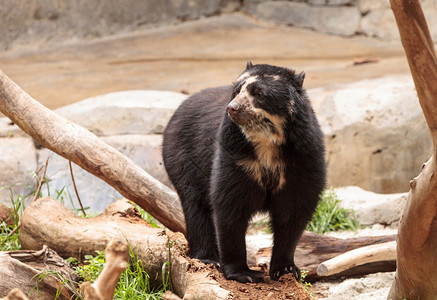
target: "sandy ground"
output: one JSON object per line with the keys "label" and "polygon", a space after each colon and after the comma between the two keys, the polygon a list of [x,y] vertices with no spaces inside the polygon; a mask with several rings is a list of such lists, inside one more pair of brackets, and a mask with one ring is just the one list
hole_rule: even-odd
{"label": "sandy ground", "polygon": [[[152,89],[194,93],[204,88],[232,83],[244,69],[247,59],[257,63],[267,63],[289,67],[299,71],[304,70],[307,74],[305,84],[306,88],[349,82],[395,74],[404,74],[409,72],[407,63],[400,42],[388,42],[365,37],[343,38],[290,27],[265,24],[238,13],[197,20],[181,24],[136,32],[89,41],[76,41],[48,48],[11,50],[0,54],[0,68],[31,95],[50,108],[55,108],[93,96],[115,91],[134,89]],[[357,65],[352,64],[356,58],[376,59],[376,62]]]}

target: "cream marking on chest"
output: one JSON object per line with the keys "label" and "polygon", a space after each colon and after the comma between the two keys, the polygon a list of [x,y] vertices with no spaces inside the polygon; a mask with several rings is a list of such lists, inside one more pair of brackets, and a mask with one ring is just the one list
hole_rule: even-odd
{"label": "cream marking on chest", "polygon": [[[246,137],[251,143],[255,150],[256,159],[246,159],[239,162],[239,165],[243,167],[255,180],[261,186],[265,186],[266,177],[271,179],[269,181],[275,182],[273,190],[277,191],[281,189],[285,183],[285,164],[281,157],[280,150],[280,146],[285,143],[285,136],[283,126],[284,120],[277,116],[270,114],[264,110],[254,106],[254,98],[247,90],[248,85],[258,80],[258,76],[249,76],[246,72],[237,80],[246,80],[240,90],[240,95],[245,98],[245,103],[241,103],[254,114],[254,122],[246,126],[239,126]],[[270,121],[272,125],[266,124],[266,119]]]}

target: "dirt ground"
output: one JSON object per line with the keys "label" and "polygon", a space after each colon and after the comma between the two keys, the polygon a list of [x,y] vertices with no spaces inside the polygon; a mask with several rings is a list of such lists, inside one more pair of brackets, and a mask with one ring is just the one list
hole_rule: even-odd
{"label": "dirt ground", "polygon": [[216,269],[213,265],[205,265],[195,259],[190,259],[191,265],[189,272],[199,272],[208,271],[212,279],[216,280],[222,288],[231,292],[232,292],[232,299],[247,300],[260,300],[265,299],[280,300],[284,299],[307,300],[313,299],[305,289],[302,284],[298,283],[291,273],[283,276],[277,281],[270,280],[268,274],[268,270],[264,269],[264,283],[241,283],[234,280],[226,280],[223,274]]}

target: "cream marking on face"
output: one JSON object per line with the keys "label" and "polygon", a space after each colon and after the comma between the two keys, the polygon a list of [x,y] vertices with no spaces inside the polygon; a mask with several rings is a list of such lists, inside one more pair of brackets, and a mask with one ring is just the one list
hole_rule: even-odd
{"label": "cream marking on face", "polygon": [[237,82],[242,81],[249,77],[250,75],[249,73],[245,72],[244,73],[240,75],[240,76],[237,80]]}
{"label": "cream marking on face", "polygon": [[251,143],[255,150],[256,160],[246,159],[239,162],[239,165],[245,169],[261,186],[265,186],[266,177],[270,183],[275,185],[274,191],[280,190],[285,183],[285,165],[280,156],[280,146],[285,143],[285,136],[283,127],[284,121],[281,117],[270,114],[264,110],[254,106],[254,101],[255,97],[250,94],[247,89],[248,85],[258,80],[258,76],[247,76],[243,77],[244,73],[240,78],[244,78],[245,82],[241,88],[239,94],[235,98],[241,106],[250,111],[249,113],[253,114],[253,120],[248,124],[239,126],[246,137]]}
{"label": "cream marking on face", "polygon": [[272,78],[276,81],[280,80],[280,76],[278,75],[265,75],[265,77],[270,78]]}

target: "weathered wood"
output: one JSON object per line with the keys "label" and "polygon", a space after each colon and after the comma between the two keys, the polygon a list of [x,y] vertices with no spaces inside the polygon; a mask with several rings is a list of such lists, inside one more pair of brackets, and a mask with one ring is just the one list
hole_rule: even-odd
{"label": "weathered wood", "polygon": [[143,262],[144,269],[149,274],[151,279],[159,282],[162,278],[162,265],[170,261],[172,268],[172,284],[175,291],[179,296],[186,296],[190,295],[199,299],[225,299],[229,296],[229,292],[219,287],[216,281],[210,278],[208,271],[194,272],[189,272],[192,262],[185,258],[184,251],[180,246],[187,247],[187,242],[182,234],[151,227],[143,220],[133,205],[127,200],[119,200],[112,204],[101,214],[92,218],[80,218],[56,200],[48,197],[38,199],[26,208],[21,219],[20,241],[24,249],[39,249],[42,244],[46,244],[64,257],[76,257],[81,258],[86,254],[95,254],[96,250],[102,251],[110,240],[114,238],[126,240],[139,259]]}
{"label": "weathered wood", "polygon": [[389,299],[437,299],[437,258],[436,254],[437,248],[437,181],[435,174],[436,168],[437,138],[437,60],[433,43],[420,2],[416,0],[390,0],[403,45],[419,99],[426,121],[430,129],[433,143],[433,157],[424,165],[420,174],[410,182],[410,191],[403,215],[399,225],[397,244],[397,263],[396,276],[388,296]]}
{"label": "weathered wood", "polygon": [[322,276],[327,276],[334,275],[361,265],[384,261],[396,261],[396,241],[362,247],[344,253],[320,264],[317,269],[317,275]]}
{"label": "weathered wood", "polygon": [[437,60],[433,42],[419,0],[390,0],[391,5],[396,21],[418,95],[420,104],[431,132],[433,143],[433,156],[423,167],[422,172],[410,182],[410,190],[406,206],[399,225],[397,243],[397,267],[395,279],[388,296],[389,299],[437,299],[437,258],[436,254],[437,248],[437,181],[435,174],[436,168],[437,136]]}
{"label": "weathered wood", "polygon": [[[18,250],[20,251],[4,251],[0,252],[0,297],[6,296],[13,288],[18,288],[31,299],[52,299],[58,290],[62,291],[58,299],[70,299],[72,295],[72,290],[67,286],[63,286],[60,281],[51,276],[47,276],[42,279],[38,277],[46,271],[55,271],[60,273],[66,278],[71,278],[73,271],[69,266],[70,264],[66,262],[53,251],[45,245],[42,250],[36,251]],[[15,292],[9,299],[13,299],[13,295],[19,292]]]}
{"label": "weathered wood", "polygon": [[[386,271],[395,271],[395,261],[391,260],[382,262],[367,263],[330,276],[321,276],[317,275],[317,269],[320,264],[339,255],[355,249],[371,245],[384,243],[396,240],[396,235],[380,236],[372,236],[344,239],[326,236],[322,236],[305,230],[298,244],[295,254],[295,261],[300,269],[308,271],[306,280],[311,281],[315,281],[322,278],[329,280],[344,277],[363,275],[371,273]],[[271,251],[271,247],[261,249],[256,256],[258,263],[269,263]]]}
{"label": "weathered wood", "polygon": [[177,195],[167,187],[155,179],[125,156],[105,143],[83,127],[73,123],[46,108],[26,93],[0,70],[0,111],[43,146],[72,161],[88,172],[100,178],[112,186],[124,196],[138,204],[173,232],[185,232],[185,221]]}
{"label": "weathered wood", "polygon": [[0,298],[0,300],[27,300],[29,299],[19,288],[15,288],[11,290],[4,298]]}
{"label": "weathered wood", "polygon": [[119,280],[121,273],[126,269],[129,258],[129,249],[125,240],[112,239],[107,246],[105,250],[105,264],[103,269],[94,283],[86,282],[81,285],[81,289],[85,297],[85,300],[102,300],[113,299],[114,292]]}

